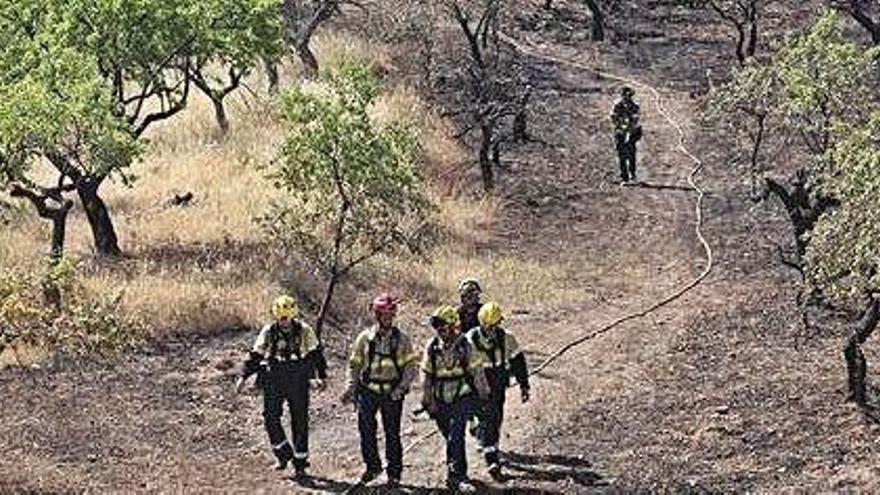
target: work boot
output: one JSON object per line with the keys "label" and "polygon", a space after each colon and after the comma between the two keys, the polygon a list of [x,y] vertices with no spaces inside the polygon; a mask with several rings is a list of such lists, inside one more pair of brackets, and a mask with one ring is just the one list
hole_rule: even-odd
{"label": "work boot", "polygon": [[307,471],[306,470],[306,466],[300,465],[294,467],[294,479],[297,480],[303,480],[308,477]]}
{"label": "work boot", "polygon": [[400,488],[401,482],[399,478],[393,477],[388,477],[386,484],[386,490],[393,493],[398,491]]}
{"label": "work boot", "polygon": [[488,473],[492,479],[499,482],[504,481],[502,470],[500,464],[496,462],[492,464],[488,467]]}
{"label": "work boot", "polygon": [[471,482],[466,479],[460,480],[451,480],[447,482],[447,486],[453,493],[460,494],[468,494],[477,493],[477,489]]}
{"label": "work boot", "polygon": [[288,459],[283,460],[279,459],[275,462],[274,469],[280,471],[281,471],[286,469],[288,465],[289,461]]}
{"label": "work boot", "polygon": [[382,473],[381,469],[367,468],[365,472],[361,476],[359,480],[360,484],[364,485],[372,481],[378,477]]}

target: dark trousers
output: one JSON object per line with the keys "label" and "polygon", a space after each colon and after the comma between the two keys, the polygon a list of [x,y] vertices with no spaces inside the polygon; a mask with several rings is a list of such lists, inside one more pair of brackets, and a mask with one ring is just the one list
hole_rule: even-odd
{"label": "dark trousers", "polygon": [[490,466],[499,462],[499,447],[500,433],[503,420],[508,376],[505,370],[488,370],[487,375],[490,387],[490,397],[486,400],[480,400],[475,411],[478,419],[478,430],[477,434],[486,462]]}
{"label": "dark trousers", "polygon": [[448,470],[448,477],[450,481],[460,481],[467,478],[467,466],[465,446],[465,433],[467,421],[473,416],[474,405],[472,398],[467,397],[448,404],[439,401],[434,418],[438,427],[446,442],[446,454]]}
{"label": "dark trousers", "polygon": [[[305,468],[308,463],[308,453],[309,389],[307,380],[300,380],[305,383],[298,383],[288,377],[274,377],[269,379],[264,391],[264,408],[263,412],[264,424],[274,455],[283,463],[292,459],[295,468]],[[292,447],[282,426],[283,404],[287,403],[291,418]]]}
{"label": "dark trousers", "polygon": [[621,179],[625,181],[636,180],[636,140],[627,138],[626,134],[620,133],[615,135],[615,139],[621,174]]}
{"label": "dark trousers", "polygon": [[368,469],[377,471],[381,470],[381,462],[378,451],[377,438],[377,412],[381,414],[383,428],[385,435],[385,454],[387,465],[387,474],[389,478],[400,479],[403,465],[402,456],[403,451],[400,433],[400,429],[403,406],[403,401],[394,401],[387,395],[381,395],[366,389],[361,389],[358,393],[357,399],[358,407],[358,424],[362,457]]}

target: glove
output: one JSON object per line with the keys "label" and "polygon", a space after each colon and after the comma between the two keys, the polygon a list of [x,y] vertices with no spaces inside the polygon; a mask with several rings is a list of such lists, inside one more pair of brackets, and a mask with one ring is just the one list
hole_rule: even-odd
{"label": "glove", "polygon": [[240,394],[245,384],[245,378],[241,376],[236,380],[236,381],[234,390],[236,394]]}
{"label": "glove", "polygon": [[530,399],[530,388],[528,387],[521,387],[521,397],[522,403],[527,403]]}
{"label": "glove", "polygon": [[325,389],[325,384],[323,380],[319,378],[314,378],[310,380],[310,384],[312,388],[321,391]]}
{"label": "glove", "polygon": [[397,387],[390,392],[389,396],[392,401],[399,401],[403,400],[407,392],[407,390]]}

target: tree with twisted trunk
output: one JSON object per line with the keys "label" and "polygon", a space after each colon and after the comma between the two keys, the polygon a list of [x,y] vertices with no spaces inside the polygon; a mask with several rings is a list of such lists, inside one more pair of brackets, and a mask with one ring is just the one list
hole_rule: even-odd
{"label": "tree with twisted trunk", "polygon": [[[144,133],[156,123],[174,117],[186,107],[192,85],[202,86],[204,91],[213,91],[203,69],[209,62],[251,50],[259,53],[253,34],[264,41],[272,38],[271,20],[261,25],[258,19],[275,18],[271,0],[213,0],[194,4],[185,0],[94,2],[90,0],[48,1],[24,0],[0,4],[0,21],[4,51],[2,91],[13,113],[45,117],[33,130],[11,124],[4,139],[7,157],[26,157],[20,163],[29,163],[38,156],[54,167],[66,188],[78,196],[91,229],[97,255],[120,256],[119,240],[108,208],[99,191],[108,178],[120,179],[125,186],[133,183],[128,168],[140,154]],[[31,111],[48,103],[71,112],[43,115]],[[28,166],[15,165],[15,181],[27,185]],[[253,15],[233,17],[229,9],[240,9]],[[240,78],[243,64],[237,63],[234,78]],[[280,36],[280,29],[276,24],[275,37]],[[257,63],[252,56],[247,63]],[[231,16],[238,20],[230,25]],[[23,84],[30,92],[20,90]],[[59,126],[48,125],[55,120]]]}

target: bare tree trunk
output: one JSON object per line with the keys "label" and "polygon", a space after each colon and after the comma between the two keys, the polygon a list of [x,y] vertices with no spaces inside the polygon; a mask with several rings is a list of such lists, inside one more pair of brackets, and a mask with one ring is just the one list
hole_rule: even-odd
{"label": "bare tree trunk", "polygon": [[491,192],[494,188],[494,179],[492,163],[490,156],[491,151],[494,126],[488,119],[484,118],[481,124],[481,141],[479,153],[479,163],[485,192]]}
{"label": "bare tree trunk", "polygon": [[224,103],[225,98],[239,87],[246,71],[242,70],[237,70],[233,67],[228,68],[228,82],[225,87],[219,88],[212,87],[208,79],[203,75],[204,66],[198,66],[190,71],[190,77],[193,83],[211,102],[214,108],[215,117],[220,131],[220,136],[225,137],[230,129],[230,124]]}
{"label": "bare tree trunk", "polygon": [[296,42],[295,49],[304,67],[306,77],[312,79],[318,75],[319,69],[319,64],[317,59],[309,46],[310,41],[308,39]]}
{"label": "bare tree trunk", "polygon": [[850,395],[849,399],[853,400],[860,405],[866,405],[866,375],[867,369],[865,357],[860,347],[869,338],[876,328],[880,319],[880,300],[872,293],[867,299],[865,309],[862,317],[857,324],[853,332],[848,338],[844,351],[844,355],[847,367],[848,383]]}
{"label": "bare tree trunk", "polygon": [[749,35],[745,55],[750,58],[755,56],[757,50],[758,36],[758,0],[750,0],[748,8],[749,30]]}
{"label": "bare tree trunk", "polygon": [[[59,188],[44,190],[38,193],[18,184],[13,184],[11,195],[29,200],[37,210],[39,216],[52,221],[52,228],[51,247],[49,257],[50,268],[54,268],[63,259],[66,229],[66,222],[70,211],[73,206],[73,202],[62,197],[61,179],[59,183]],[[56,313],[60,313],[62,306],[62,294],[54,278],[49,274],[43,281],[42,288],[45,302],[54,309]]]}
{"label": "bare tree trunk", "polygon": [[338,12],[343,0],[319,0],[312,10],[306,8],[296,0],[285,0],[282,5],[282,15],[284,19],[286,35],[289,44],[293,46],[304,66],[307,78],[314,78],[319,72],[319,63],[309,46],[314,33],[322,23],[332,18],[334,14]]}
{"label": "bare tree trunk", "polygon": [[266,73],[268,85],[267,92],[272,95],[277,95],[280,82],[280,78],[277,63],[264,57],[262,59]]}
{"label": "bare tree trunk", "polygon": [[584,0],[592,15],[591,38],[594,41],[604,41],[605,37],[604,32],[604,16],[600,6],[599,5],[596,0]]}
{"label": "bare tree trunk", "polygon": [[835,199],[826,197],[812,198],[808,188],[806,175],[804,171],[799,171],[793,180],[790,189],[769,178],[765,180],[768,191],[776,196],[783,204],[789,216],[792,226],[796,249],[796,266],[792,265],[803,274],[802,266],[807,244],[807,234],[811,231],[818,219],[829,209],[839,204]]}
{"label": "bare tree trunk", "polygon": [[214,108],[215,118],[219,128],[221,137],[225,137],[228,133],[230,129],[230,124],[224,104],[222,99],[218,98],[210,98]]}
{"label": "bare tree trunk", "polygon": [[759,114],[754,116],[757,123],[757,129],[752,136],[752,150],[750,154],[751,192],[753,201],[759,198],[758,186],[760,170],[759,158],[761,149],[763,145],[764,137],[766,130],[766,114]]}
{"label": "bare tree trunk", "polygon": [[83,205],[93,236],[96,252],[102,256],[120,256],[122,252],[118,244],[118,238],[106,204],[98,194],[98,190],[104,178],[84,178],[84,179],[77,184],[77,193]]}
{"label": "bare tree trunk", "polygon": [[332,300],[339,278],[339,272],[334,271],[330,276],[320,308],[315,323],[315,331],[318,337],[321,337],[323,328]]}
{"label": "bare tree trunk", "polygon": [[735,52],[739,65],[744,65],[748,59],[755,55],[758,42],[758,13],[760,0],[738,0],[734,6],[726,6],[717,0],[708,0],[708,5],[724,21],[735,29],[737,38]]}
{"label": "bare tree trunk", "polygon": [[864,0],[842,0],[832,3],[836,8],[847,13],[871,35],[873,45],[880,45],[880,22],[873,19],[867,10],[869,8]]}
{"label": "bare tree trunk", "polygon": [[529,141],[527,126],[528,106],[531,95],[531,86],[528,86],[524,94],[518,103],[519,103],[518,108],[514,117],[512,129],[512,140],[516,143],[524,143]]}

